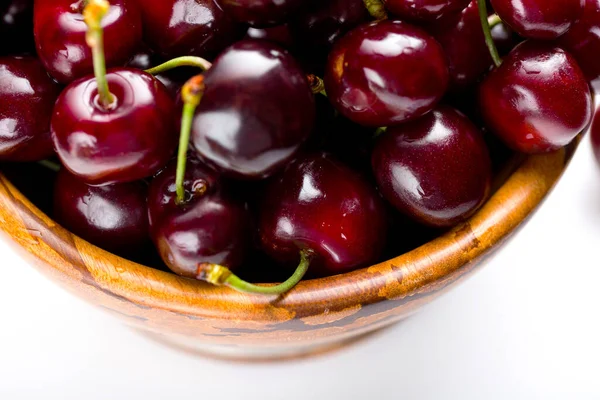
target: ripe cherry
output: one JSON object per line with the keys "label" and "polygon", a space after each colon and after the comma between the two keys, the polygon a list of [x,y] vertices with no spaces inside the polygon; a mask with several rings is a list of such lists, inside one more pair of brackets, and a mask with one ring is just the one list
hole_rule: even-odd
{"label": "ripe cherry", "polygon": [[275,26],[262,28],[256,28],[250,27],[246,34],[246,38],[251,39],[267,40],[277,44],[289,50],[293,49],[296,44],[295,38],[288,24],[284,24]]}
{"label": "ripe cherry", "polygon": [[448,88],[449,75],[446,57],[439,43],[423,30],[403,22],[386,20],[362,25],[341,38],[334,46],[326,66],[325,81],[327,94],[334,105],[341,113],[351,120],[362,125],[376,127],[393,125],[417,118],[432,110]]}
{"label": "ripe cherry", "polygon": [[302,70],[289,53],[272,43],[266,41],[244,40],[226,49],[215,61],[204,77],[205,91],[192,124],[192,136],[193,146],[203,160],[234,177],[248,179],[260,179],[270,176],[289,162],[295,155],[300,146],[307,138],[312,130],[315,117],[314,97]]}
{"label": "ripe cherry", "polygon": [[385,6],[387,10],[394,15],[407,20],[420,21],[432,21],[453,13],[458,13],[468,5],[470,0],[384,0]]}
{"label": "ripe cherry", "polygon": [[385,198],[399,210],[418,222],[435,227],[450,227],[471,216],[485,201],[490,190],[492,174],[490,155],[481,133],[469,119],[459,112],[449,106],[439,106],[434,111],[419,119],[399,126],[389,128],[379,137],[372,155],[372,165],[380,189]]}
{"label": "ripe cherry", "polygon": [[572,56],[563,50],[552,45],[530,42],[524,42],[515,48],[505,59],[501,66],[491,72],[480,87],[479,94],[481,113],[489,129],[497,135],[514,150],[529,153],[545,152],[555,150],[568,144],[585,128],[591,119],[592,107],[592,99],[590,89],[583,73]]}
{"label": "ripe cherry", "polygon": [[244,35],[244,28],[235,22],[212,0],[166,0],[156,1],[148,6],[145,1],[137,0],[140,4],[144,28],[144,37],[147,43],[160,55],[165,58],[192,55],[206,57],[212,57]]}
{"label": "ripe cherry", "polygon": [[598,55],[600,52],[600,22],[600,0],[586,0],[584,11],[579,20],[573,24],[567,33],[560,38],[558,44],[573,55],[584,72],[588,80],[593,80],[600,77],[600,59]]}
{"label": "ripe cherry", "polygon": [[54,217],[65,228],[93,244],[119,255],[128,256],[134,255],[145,249],[150,240],[149,236],[147,208],[146,200],[148,189],[146,184],[142,182],[136,182],[98,187],[90,186],[77,178],[62,168],[57,177],[54,190]]}
{"label": "ripe cherry", "polygon": [[11,161],[35,161],[47,158],[54,153],[50,133],[50,121],[55,101],[60,92],[60,86],[50,78],[39,61],[32,57],[1,57],[0,62],[0,159]]}
{"label": "ripe cherry", "polygon": [[33,34],[33,0],[4,0],[0,5],[0,37],[4,39],[0,44],[0,55],[34,53],[35,49]]}
{"label": "ripe cherry", "polygon": [[[35,0],[34,33],[39,56],[47,71],[59,82],[68,83],[93,72],[92,52],[86,43],[87,26],[82,15],[87,0]],[[133,0],[111,0],[111,7],[103,22],[102,26],[105,32],[106,50],[106,64],[110,67],[125,65],[141,43],[142,33],[141,15]]]}
{"label": "ripe cherry", "polygon": [[[177,141],[174,132],[176,127],[175,104],[166,88],[151,75],[139,70],[124,68],[111,70],[105,75],[102,47],[102,31],[99,24],[103,13],[90,14],[88,40],[94,49],[96,78],[84,77],[72,83],[62,92],[55,105],[51,128],[55,148],[62,162],[69,171],[89,184],[98,185],[135,181],[152,175],[165,165],[172,155]],[[99,4],[108,5],[102,0],[88,0],[88,7]]]}
{"label": "ripe cherry", "polygon": [[312,0],[217,0],[225,12],[240,22],[249,24],[254,27],[262,27],[276,25],[288,22],[289,19],[304,6]]}
{"label": "ripe cherry", "polygon": [[575,23],[582,13],[585,0],[491,0],[491,4],[499,17],[520,35],[527,38],[540,39],[554,39],[567,32],[571,26]]}
{"label": "ripe cherry", "polygon": [[376,190],[358,173],[342,164],[323,152],[303,157],[293,162],[284,172],[271,182],[265,193],[261,211],[259,226],[260,238],[263,250],[277,261],[286,264],[297,262],[299,252],[303,250],[312,254],[311,273],[318,276],[327,276],[351,271],[377,261],[384,246],[387,231],[385,207]]}

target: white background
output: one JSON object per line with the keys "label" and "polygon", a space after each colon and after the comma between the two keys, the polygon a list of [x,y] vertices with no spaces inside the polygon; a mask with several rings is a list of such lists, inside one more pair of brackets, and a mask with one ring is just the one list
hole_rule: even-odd
{"label": "white background", "polygon": [[252,364],[237,364],[189,356],[162,346],[120,324],[110,316],[67,294],[41,276],[0,242],[0,400],[33,399],[68,400],[125,399],[389,399],[600,399],[600,169],[594,163],[587,138],[558,187],[531,222],[484,268],[472,278],[410,319],[343,350],[315,358],[291,362]]}

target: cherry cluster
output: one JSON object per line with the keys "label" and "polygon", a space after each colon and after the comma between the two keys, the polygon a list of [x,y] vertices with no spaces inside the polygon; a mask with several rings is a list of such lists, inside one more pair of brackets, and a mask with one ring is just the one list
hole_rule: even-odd
{"label": "cherry cluster", "polygon": [[[600,76],[600,0],[384,0],[40,0],[8,0],[0,8],[0,160],[7,162],[35,162],[56,170],[53,197],[53,217],[70,231],[107,250],[133,259],[157,249],[163,263],[176,274],[251,293],[282,294],[306,277],[330,276],[367,266],[470,218],[490,196],[494,174],[508,153],[540,153],[558,150],[573,141],[592,121],[593,105],[590,82]],[[252,285],[238,275],[276,281],[293,272],[292,276],[277,286]],[[600,132],[596,141],[600,156]]]}

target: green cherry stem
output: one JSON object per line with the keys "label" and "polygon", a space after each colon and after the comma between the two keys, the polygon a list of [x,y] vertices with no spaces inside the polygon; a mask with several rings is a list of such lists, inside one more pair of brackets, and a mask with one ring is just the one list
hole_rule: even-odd
{"label": "green cherry stem", "polygon": [[176,202],[182,205],[185,201],[185,192],[184,183],[187,160],[187,153],[190,140],[192,124],[196,109],[199,105],[205,89],[203,75],[196,75],[186,82],[182,88],[181,95],[184,104],[181,123],[180,140],[178,151],[176,177]]}
{"label": "green cherry stem", "polygon": [[200,68],[202,71],[206,71],[212,67],[212,64],[208,61],[202,58],[193,56],[184,56],[175,58],[157,66],[144,71],[150,74],[155,75],[163,73],[179,67],[187,66]]}
{"label": "green cherry stem", "polygon": [[109,109],[114,103],[115,99],[110,91],[106,75],[106,66],[104,50],[104,38],[103,29],[101,25],[104,17],[108,12],[110,8],[110,3],[106,0],[87,0],[83,12],[83,18],[88,28],[86,35],[86,43],[91,48],[93,59],[93,67],[98,89],[99,102],[104,108]]}
{"label": "green cherry stem", "polygon": [[491,33],[491,29],[490,22],[488,19],[486,0],[477,0],[479,11],[480,18],[486,44],[490,52],[490,54],[496,67],[500,66],[502,62],[499,53],[495,44]]}
{"label": "green cherry stem", "polygon": [[308,74],[307,77],[310,86],[313,93],[314,94],[321,94],[326,97],[327,97],[325,86],[323,79],[313,74]]}
{"label": "green cherry stem", "polygon": [[496,26],[501,24],[502,22],[501,18],[496,14],[493,14],[488,17],[488,23],[491,29],[495,28]]}
{"label": "green cherry stem", "polygon": [[49,160],[41,160],[37,162],[40,165],[51,171],[55,172],[59,172],[61,168],[61,165],[53,161]]}
{"label": "green cherry stem", "polygon": [[364,0],[365,7],[366,7],[370,15],[377,20],[383,20],[388,18],[386,10],[382,0]]}
{"label": "green cherry stem", "polygon": [[300,252],[300,262],[297,268],[291,277],[283,283],[273,286],[260,286],[252,284],[242,280],[231,272],[228,268],[220,265],[205,263],[199,264],[197,274],[197,278],[217,286],[226,286],[243,293],[270,295],[281,295],[287,292],[296,286],[302,279],[308,270],[313,254],[311,251],[304,250]]}

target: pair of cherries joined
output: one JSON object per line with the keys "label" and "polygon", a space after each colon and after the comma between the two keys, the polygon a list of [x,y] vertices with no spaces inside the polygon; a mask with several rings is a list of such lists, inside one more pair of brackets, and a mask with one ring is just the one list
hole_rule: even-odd
{"label": "pair of cherries joined", "polygon": [[[292,289],[310,269],[311,276],[327,276],[350,271],[380,261],[388,236],[390,215],[398,211],[425,226],[445,230],[472,216],[490,195],[493,168],[483,126],[515,151],[527,153],[551,152],[568,144],[591,121],[592,101],[588,81],[600,75],[600,70],[586,53],[600,44],[590,33],[600,25],[600,1],[492,0],[495,14],[488,15],[485,0],[330,0],[326,2],[289,0],[167,0],[149,8],[135,0],[35,0],[33,26],[38,56],[9,56],[0,59],[0,159],[8,161],[38,161],[56,155],[62,164],[54,190],[55,218],[68,229],[103,248],[128,257],[144,251],[152,241],[165,264],[176,273],[247,292],[277,295]],[[274,286],[253,285],[237,277],[257,249],[283,267],[298,265],[289,280]],[[183,84],[176,97],[163,85],[181,65],[204,71]],[[466,110],[475,123],[453,106],[455,99],[475,91],[480,108]],[[174,58],[146,71],[133,67],[149,49],[155,58]],[[306,73],[324,73],[322,80]],[[501,61],[497,45],[505,56]]]}

